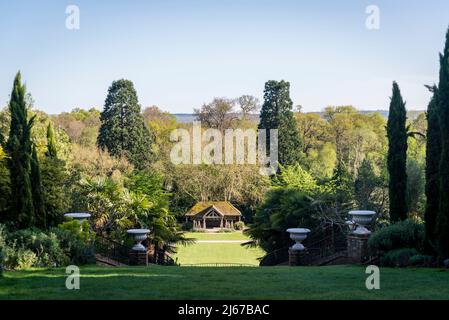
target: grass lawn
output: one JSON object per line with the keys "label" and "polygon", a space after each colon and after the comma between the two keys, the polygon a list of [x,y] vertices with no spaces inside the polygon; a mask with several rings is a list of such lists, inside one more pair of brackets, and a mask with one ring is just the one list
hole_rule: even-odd
{"label": "grass lawn", "polygon": [[177,254],[174,257],[180,265],[187,264],[216,263],[229,263],[259,265],[259,261],[257,258],[264,256],[264,251],[258,248],[252,248],[242,247],[240,243],[227,243],[224,241],[234,241],[236,240],[245,241],[249,239],[240,232],[234,232],[232,233],[188,233],[186,237],[195,238],[200,241],[223,241],[223,243],[196,243],[192,245],[184,246],[179,246]]}
{"label": "grass lawn", "polygon": [[365,267],[353,266],[306,267],[225,268],[169,267],[136,267],[114,268],[92,266],[81,268],[80,290],[66,290],[65,285],[66,275],[64,269],[5,272],[4,277],[0,279],[0,299],[269,299],[449,299],[449,270],[425,269],[381,269],[380,280],[381,289],[370,291],[365,288]]}

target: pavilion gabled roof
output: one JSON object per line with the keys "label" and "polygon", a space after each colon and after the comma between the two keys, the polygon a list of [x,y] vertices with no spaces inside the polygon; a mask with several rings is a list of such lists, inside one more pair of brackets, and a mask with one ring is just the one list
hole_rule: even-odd
{"label": "pavilion gabled roof", "polygon": [[228,201],[203,201],[195,204],[186,214],[186,216],[191,216],[202,215],[208,212],[209,210],[214,209],[219,213],[224,216],[241,216],[241,212],[236,208]]}

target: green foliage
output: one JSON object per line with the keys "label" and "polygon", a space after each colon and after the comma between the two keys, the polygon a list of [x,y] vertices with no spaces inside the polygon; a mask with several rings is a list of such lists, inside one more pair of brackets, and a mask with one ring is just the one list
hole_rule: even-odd
{"label": "green foliage", "polygon": [[11,198],[10,221],[13,221],[19,227],[25,228],[33,225],[35,221],[30,177],[31,171],[31,131],[35,117],[28,119],[28,112],[25,97],[26,88],[21,82],[21,76],[19,71],[15,78],[9,106],[11,117],[9,137],[6,146],[6,150],[8,154],[8,165],[10,173],[11,194],[15,195]]}
{"label": "green foliage", "polygon": [[82,209],[86,210],[92,214],[92,218],[94,230],[98,233],[110,232],[111,230],[118,229],[122,230],[131,227],[133,223],[130,218],[130,213],[128,205],[129,201],[129,192],[123,186],[121,181],[117,181],[110,177],[97,176],[99,177],[81,179],[79,186],[82,202]]}
{"label": "green foliage", "polygon": [[382,193],[383,184],[383,180],[381,176],[377,175],[372,164],[368,159],[364,159],[360,168],[359,168],[357,176],[354,183],[354,190],[355,200],[357,204],[358,208],[366,210],[373,210],[377,212],[381,211],[382,197],[379,202],[379,193]]}
{"label": "green foliage", "polygon": [[[63,249],[64,253],[69,259],[71,264],[80,265],[89,264],[93,264],[96,262],[94,246],[91,242],[94,236],[89,234],[87,229],[89,226],[87,222],[82,226],[82,232],[75,230],[73,223],[71,226],[65,225],[57,228],[53,228],[52,232],[56,234],[60,242],[61,248]],[[79,222],[74,221],[78,226],[78,230],[80,230]]]}
{"label": "green foliage", "polygon": [[439,107],[437,88],[433,87],[434,94],[428,106],[427,115],[428,128],[427,133],[426,158],[425,180],[426,180],[425,188],[426,200],[427,198],[424,217],[426,229],[426,252],[433,252],[436,247],[436,223],[439,207],[440,195],[439,172],[441,153],[441,135],[438,114],[438,105]]}
{"label": "green foliage", "polygon": [[[3,225],[0,225],[0,252],[3,258],[0,262],[7,269],[13,270],[18,269],[27,269],[33,267],[55,267],[68,265],[70,263],[79,265],[83,264],[94,263],[95,259],[93,246],[82,239],[85,236],[80,236],[79,232],[71,231],[69,227],[63,228],[54,228],[50,231],[44,232],[38,229],[25,229],[13,232],[8,232]],[[79,223],[75,221],[75,222],[80,230]],[[87,227],[83,225],[83,230]]]}
{"label": "green foliage", "polygon": [[381,258],[380,262],[381,266],[388,267],[404,267],[408,266],[413,262],[417,262],[415,257],[419,254],[417,250],[413,248],[402,248],[400,249],[396,249],[388,252]]}
{"label": "green foliage", "polygon": [[289,188],[293,188],[305,194],[311,195],[315,193],[319,190],[319,187],[316,180],[312,176],[312,175],[302,168],[299,164],[296,164],[291,166],[285,167],[280,165],[280,171],[276,176],[274,180],[275,185]]}
{"label": "green foliage", "polygon": [[339,162],[336,167],[333,175],[330,181],[328,181],[324,187],[325,190],[334,197],[335,201],[335,205],[337,209],[347,206],[352,206],[354,199],[354,178],[346,166],[341,162]]}
{"label": "green foliage", "polygon": [[72,221],[68,221],[61,223],[63,224],[58,225],[58,229],[65,231],[65,232],[70,234],[77,239],[85,243],[88,243],[92,241],[94,237],[94,235],[90,230],[90,225],[88,221],[84,221],[80,226],[79,222],[75,220],[70,220]]}
{"label": "green foliage", "polygon": [[438,90],[438,107],[439,121],[441,136],[441,154],[439,172],[440,193],[439,206],[439,211],[437,216],[436,235],[438,251],[441,260],[449,258],[449,28],[446,35],[446,42],[443,54],[440,54],[440,70]]}
{"label": "green foliage", "polygon": [[57,154],[56,139],[52,123],[50,121],[47,128],[47,149],[46,156],[52,158],[57,158]]}
{"label": "green foliage", "polygon": [[36,221],[36,226],[42,228],[46,228],[47,224],[47,220],[46,216],[45,205],[43,190],[41,175],[40,167],[35,144],[32,148],[31,169],[31,177],[30,175],[31,182],[33,202],[34,214]]}
{"label": "green foliage", "polygon": [[289,94],[290,86],[289,82],[281,81],[271,81],[266,82],[264,92],[264,102],[261,109],[260,118],[259,129],[266,129],[266,142],[267,150],[270,150],[270,129],[278,129],[278,163],[285,166],[296,164],[302,159],[301,148],[301,143],[299,131],[292,110],[293,104]]}
{"label": "green foliage", "polygon": [[407,190],[406,194],[407,208],[409,209],[410,215],[418,216],[422,217],[422,213],[424,212],[425,208],[425,173],[424,164],[420,163],[416,160],[410,157],[407,162]]}
{"label": "green foliage", "polygon": [[108,151],[112,156],[119,157],[125,156],[134,166],[143,169],[148,165],[151,158],[151,149],[152,139],[148,130],[145,125],[140,106],[138,102],[137,94],[131,81],[122,79],[113,82],[109,89],[104,108],[100,118],[101,124],[97,143],[100,148]]}
{"label": "green foliage", "polygon": [[407,183],[407,170],[406,166],[407,158],[407,142],[406,113],[405,104],[402,98],[399,87],[396,82],[393,82],[393,91],[389,111],[389,116],[387,126],[387,132],[389,144],[387,161],[389,174],[389,188],[390,210],[390,220],[394,222],[406,219],[408,211],[406,199]]}
{"label": "green foliage", "polygon": [[243,230],[245,227],[245,225],[243,221],[238,221],[234,223],[234,229],[237,230]]}
{"label": "green foliage", "polygon": [[422,252],[424,247],[425,229],[422,223],[410,219],[408,220],[404,220],[380,229],[374,233],[372,235],[368,241],[369,248],[374,252],[386,252],[398,249],[407,248],[412,248]]}
{"label": "green foliage", "polygon": [[301,227],[313,229],[318,223],[311,209],[312,199],[305,194],[295,189],[287,188],[275,188],[268,193],[264,202],[256,212],[253,223],[246,232],[263,249],[267,252],[271,252],[277,249],[284,248],[292,243],[286,230],[289,228]]}
{"label": "green foliage", "polygon": [[434,266],[435,262],[434,258],[433,257],[428,255],[417,254],[409,258],[408,264],[411,266],[418,267],[430,267]]}
{"label": "green foliage", "polygon": [[69,176],[66,170],[66,163],[58,157],[57,140],[51,123],[48,124],[47,131],[47,150],[41,167],[42,179],[42,186],[46,217],[46,226],[53,227],[62,221],[62,214],[68,210],[71,203],[70,195],[68,185]]}
{"label": "green foliage", "polygon": [[59,241],[54,233],[50,232],[47,234],[38,229],[22,229],[11,234],[11,238],[17,247],[19,247],[30,250],[36,254],[37,258],[36,266],[63,266],[67,264],[68,260],[61,247]]}
{"label": "green foliage", "polygon": [[0,221],[6,220],[9,208],[11,196],[11,189],[9,171],[7,165],[6,153],[5,153],[3,148],[0,145],[0,194],[2,195],[0,198]]}

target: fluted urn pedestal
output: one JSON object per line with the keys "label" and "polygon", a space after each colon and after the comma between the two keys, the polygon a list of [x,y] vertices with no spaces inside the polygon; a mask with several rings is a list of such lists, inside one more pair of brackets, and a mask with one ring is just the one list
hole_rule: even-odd
{"label": "fluted urn pedestal", "polygon": [[350,262],[357,263],[363,263],[369,259],[368,240],[372,232],[366,228],[371,224],[376,213],[373,211],[357,210],[359,211],[349,211],[350,221],[348,224],[350,227],[351,232],[347,237],[347,255]]}
{"label": "fluted urn pedestal", "polygon": [[301,258],[305,253],[305,249],[306,249],[302,243],[307,237],[308,233],[310,233],[310,229],[298,228],[292,228],[287,230],[290,234],[290,238],[295,241],[295,244],[291,247],[289,249],[289,265],[292,266],[300,266],[301,264]]}
{"label": "fluted urn pedestal", "polygon": [[148,255],[147,248],[141,244],[147,238],[147,234],[151,231],[147,229],[131,229],[126,232],[133,236],[136,243],[130,251],[129,256],[131,265],[148,265]]}

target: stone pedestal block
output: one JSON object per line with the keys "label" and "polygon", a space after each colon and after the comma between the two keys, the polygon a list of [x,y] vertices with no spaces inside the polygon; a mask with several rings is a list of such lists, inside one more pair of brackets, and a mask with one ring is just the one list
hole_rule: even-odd
{"label": "stone pedestal block", "polygon": [[130,261],[130,265],[148,265],[148,255],[146,251],[139,251],[131,250],[129,255]]}
{"label": "stone pedestal block", "polygon": [[301,262],[302,259],[301,259],[304,253],[304,251],[301,251],[289,249],[289,266],[298,266],[302,265]]}
{"label": "stone pedestal block", "polygon": [[362,263],[368,260],[369,258],[368,244],[369,234],[352,234],[347,237],[347,248],[348,258],[351,262],[358,263]]}

